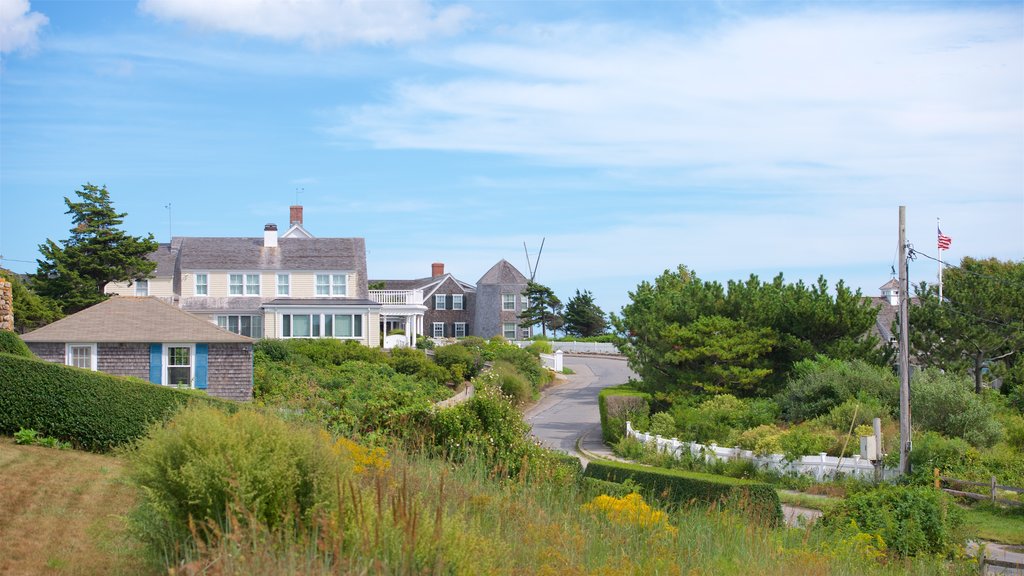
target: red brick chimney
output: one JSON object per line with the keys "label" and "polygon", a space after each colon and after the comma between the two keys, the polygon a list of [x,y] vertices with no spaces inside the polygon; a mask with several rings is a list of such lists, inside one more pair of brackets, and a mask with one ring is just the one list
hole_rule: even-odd
{"label": "red brick chimney", "polygon": [[291,226],[303,224],[303,206],[299,205],[291,205],[290,208],[290,224]]}
{"label": "red brick chimney", "polygon": [[436,277],[441,276],[445,274],[444,269],[444,263],[436,262],[432,264],[432,277]]}

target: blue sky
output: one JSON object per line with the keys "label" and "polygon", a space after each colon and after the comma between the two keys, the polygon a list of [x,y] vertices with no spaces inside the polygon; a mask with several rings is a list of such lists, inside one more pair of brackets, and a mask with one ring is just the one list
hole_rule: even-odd
{"label": "blue sky", "polygon": [[[434,261],[471,283],[502,257],[527,273],[524,240],[533,254],[546,237],[537,278],[566,299],[578,288],[592,290],[606,311],[618,311],[635,285],[681,263],[708,279],[767,277],[842,280],[873,295],[888,278],[896,254],[898,205],[907,205],[909,239],[919,251],[934,255],[936,217],[954,244],[944,255],[1024,259],[1024,3],[516,2],[156,0],[59,2],[0,0],[0,265],[21,272],[34,270],[38,244],[69,234],[63,199],[86,182],[107,185],[131,232],[168,239],[168,202],[175,235],[259,236],[268,221],[284,225],[298,188],[308,230],[319,236],[365,236],[371,278],[425,277]],[[935,264],[925,259],[911,265],[911,281],[935,279]]]}

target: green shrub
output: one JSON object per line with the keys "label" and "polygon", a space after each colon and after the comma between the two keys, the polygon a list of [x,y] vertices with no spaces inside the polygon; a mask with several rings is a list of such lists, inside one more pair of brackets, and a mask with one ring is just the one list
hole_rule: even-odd
{"label": "green shrub", "polygon": [[771,454],[782,453],[783,450],[781,442],[781,438],[785,435],[784,431],[774,424],[765,424],[743,431],[737,438],[737,445],[746,450],[750,450],[759,456],[763,456]]}
{"label": "green shrub", "polygon": [[434,355],[434,360],[437,364],[449,370],[454,374],[457,366],[461,370],[461,374],[463,378],[458,380],[471,378],[478,374],[482,366],[482,357],[472,349],[464,346],[454,345],[449,345],[436,348]]}
{"label": "green shrub", "polygon": [[553,350],[552,346],[549,342],[541,340],[530,343],[525,349],[534,355],[539,357],[540,354],[551,354]]}
{"label": "green shrub", "polygon": [[853,421],[855,427],[861,425],[871,425],[874,418],[879,418],[885,421],[891,419],[890,410],[875,398],[868,396],[861,399],[851,398],[834,407],[826,414],[814,419],[824,426],[845,432],[849,430]]}
{"label": "green shrub", "polygon": [[671,438],[676,437],[676,432],[675,419],[669,414],[664,412],[660,412],[650,416],[647,433],[665,438]]}
{"label": "green shrub", "polygon": [[526,378],[521,375],[512,364],[504,361],[497,361],[493,364],[492,371],[494,374],[494,381],[505,396],[511,397],[515,404],[520,405],[530,401],[533,397],[533,390]]}
{"label": "green shrub", "polygon": [[430,339],[425,337],[421,337],[416,339],[416,348],[422,350],[431,350],[435,348],[435,343]]}
{"label": "green shrub", "polygon": [[946,476],[968,479],[984,477],[987,472],[983,466],[979,450],[960,438],[947,438],[938,433],[929,431],[914,436],[913,449],[910,453],[911,470],[920,482],[927,483],[932,480],[933,471],[936,467]]}
{"label": "green shrub", "polygon": [[636,486],[632,484],[625,484],[597,479],[592,477],[582,477],[580,480],[580,492],[584,499],[589,501],[598,496],[602,495],[606,495],[618,498],[624,497],[636,491]]}
{"label": "green shrub", "polygon": [[552,377],[549,371],[543,368],[538,358],[528,351],[507,343],[495,344],[493,340],[487,346],[491,361],[505,361],[514,365],[517,371],[529,381],[534,392],[538,392]]}
{"label": "green shrub", "polygon": [[914,556],[920,554],[936,554],[951,557],[962,553],[965,537],[963,530],[964,514],[945,493],[929,487],[899,486],[882,486],[875,490],[863,492],[849,496],[824,514],[822,524],[825,530],[848,526],[851,521],[855,522],[860,531],[879,536],[884,540],[889,551],[899,556]]}
{"label": "green shrub", "polygon": [[261,354],[267,359],[279,362],[289,360],[290,352],[288,341],[279,339],[263,339],[258,341],[254,345],[254,355],[257,359]]}
{"label": "green shrub", "polygon": [[381,349],[368,347],[351,340],[341,340],[330,338],[296,338],[284,340],[289,352],[289,358],[293,360],[306,359],[319,366],[339,365],[348,361],[362,361],[377,364],[387,364],[389,358]]}
{"label": "green shrub", "polygon": [[706,443],[713,442],[723,445],[730,445],[739,431],[774,422],[778,416],[778,410],[773,401],[765,399],[740,399],[728,394],[711,397],[692,407],[678,402],[673,405],[672,413],[682,440]]}
{"label": "green shrub", "polygon": [[662,501],[677,505],[686,505],[690,503],[715,504],[730,508],[738,508],[750,513],[755,517],[776,525],[782,522],[781,504],[775,490],[771,485],[731,478],[727,478],[698,473],[647,467],[639,465],[598,461],[588,463],[584,472],[585,476],[613,482],[631,481],[642,487],[645,492]]}
{"label": "green shrub", "polygon": [[33,357],[33,355],[28,347],[15,332],[4,330],[0,330],[0,353],[13,354],[11,355],[26,357]]}
{"label": "green shrub", "polygon": [[344,462],[331,450],[331,440],[312,429],[286,423],[277,418],[247,410],[231,415],[209,407],[192,407],[184,410],[164,426],[154,428],[130,455],[130,476],[141,489],[142,501],[134,519],[138,532],[146,542],[161,550],[171,550],[175,544],[188,541],[191,523],[197,528],[196,535],[205,540],[210,534],[206,530],[226,527],[228,512],[232,511],[233,520],[273,529],[297,521],[309,524],[313,519],[313,513],[326,504],[337,487]]}
{"label": "green shrub", "polygon": [[645,428],[647,424],[647,418],[650,411],[649,402],[651,396],[647,393],[638,391],[629,385],[622,385],[603,389],[598,395],[598,404],[603,438],[606,443],[611,444],[618,442],[625,432],[625,424],[628,420],[637,428]]}
{"label": "green shrub", "polygon": [[835,446],[837,439],[834,431],[823,428],[814,422],[808,422],[793,427],[786,431],[778,440],[786,459],[794,462],[804,455],[813,455],[829,451]]}
{"label": "green shrub", "polygon": [[443,384],[451,380],[451,374],[448,370],[432,361],[422,350],[410,348],[396,348],[391,350],[390,364],[399,374],[413,375],[434,383]]}
{"label": "green shrub", "polygon": [[151,423],[164,421],[189,402],[202,402],[235,410],[236,404],[208,397],[204,394],[165,387],[136,379],[120,377],[77,369],[36,359],[0,354],[0,433],[11,434],[22,428],[29,428],[71,443],[85,450],[101,452],[132,442],[143,436]]}
{"label": "green shrub", "polygon": [[804,360],[794,364],[793,375],[777,398],[783,417],[792,423],[811,419],[828,413],[835,407],[852,398],[874,398],[891,411],[898,407],[898,382],[891,370],[869,364],[861,360],[845,361],[820,356],[812,360]]}
{"label": "green shrub", "polygon": [[995,407],[973,392],[973,386],[968,378],[932,370],[923,370],[916,373],[911,382],[912,412],[914,425],[926,430],[938,431],[948,437],[959,437],[977,447],[990,447],[1000,440],[1003,433],[1002,426],[995,418]]}

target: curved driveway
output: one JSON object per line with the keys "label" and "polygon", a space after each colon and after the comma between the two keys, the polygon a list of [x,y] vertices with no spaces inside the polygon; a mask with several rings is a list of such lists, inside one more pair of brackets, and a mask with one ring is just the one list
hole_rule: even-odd
{"label": "curved driveway", "polygon": [[591,432],[588,436],[589,446],[604,447],[600,442],[599,417],[597,394],[602,388],[624,383],[630,378],[638,378],[628,367],[624,357],[571,356],[565,355],[564,364],[576,373],[569,375],[566,382],[547,389],[538,403],[524,413],[525,420],[531,425],[534,436],[546,446],[571,454],[576,454],[576,440],[586,432]]}

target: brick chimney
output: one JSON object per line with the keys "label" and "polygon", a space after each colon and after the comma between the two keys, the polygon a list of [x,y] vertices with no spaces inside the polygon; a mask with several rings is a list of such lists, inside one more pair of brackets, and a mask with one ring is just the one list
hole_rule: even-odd
{"label": "brick chimney", "polygon": [[291,205],[290,208],[290,226],[303,225],[303,206],[299,205]]}
{"label": "brick chimney", "polygon": [[436,262],[432,264],[432,277],[436,277],[441,276],[445,274],[444,267],[444,263]]}
{"label": "brick chimney", "polygon": [[274,248],[278,247],[277,225],[272,223],[265,224],[264,235],[264,248]]}

